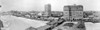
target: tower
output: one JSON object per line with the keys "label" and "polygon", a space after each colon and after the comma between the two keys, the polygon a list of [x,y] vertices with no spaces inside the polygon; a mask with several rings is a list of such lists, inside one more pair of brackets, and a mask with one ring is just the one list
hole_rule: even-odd
{"label": "tower", "polygon": [[51,14],[51,4],[46,4],[45,7],[45,16],[50,16]]}
{"label": "tower", "polygon": [[66,5],[68,6],[64,6],[64,14],[67,18],[69,15],[69,18],[83,18],[83,6],[81,5]]}
{"label": "tower", "polygon": [[63,9],[64,13],[63,11],[63,16],[65,19],[69,19],[69,7],[68,6],[64,6]]}

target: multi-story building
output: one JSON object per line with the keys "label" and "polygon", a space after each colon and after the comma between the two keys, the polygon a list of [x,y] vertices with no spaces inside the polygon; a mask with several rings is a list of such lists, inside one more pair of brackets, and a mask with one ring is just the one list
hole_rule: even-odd
{"label": "multi-story building", "polygon": [[68,6],[64,6],[64,17],[69,18],[83,18],[83,6],[81,5],[66,5]]}
{"label": "multi-story building", "polygon": [[64,15],[62,16],[66,19],[73,18],[83,18],[83,6],[81,5],[70,5],[64,6],[63,10],[65,11],[51,11],[51,6],[52,5],[48,4],[46,5],[45,6],[45,11],[43,11],[43,16],[57,16]]}
{"label": "multi-story building", "polygon": [[51,4],[46,4],[45,7],[45,11],[44,16],[50,16],[51,14]]}

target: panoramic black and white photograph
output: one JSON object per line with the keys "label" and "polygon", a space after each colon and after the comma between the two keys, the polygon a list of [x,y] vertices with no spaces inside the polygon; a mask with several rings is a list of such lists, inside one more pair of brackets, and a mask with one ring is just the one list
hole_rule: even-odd
{"label": "panoramic black and white photograph", "polygon": [[100,30],[100,0],[0,0],[0,30]]}

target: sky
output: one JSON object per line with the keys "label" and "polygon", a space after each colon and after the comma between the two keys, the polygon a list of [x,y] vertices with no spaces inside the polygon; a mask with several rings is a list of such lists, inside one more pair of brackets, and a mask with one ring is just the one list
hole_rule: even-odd
{"label": "sky", "polygon": [[44,11],[44,5],[47,4],[51,4],[52,8],[52,11],[63,11],[63,6],[66,5],[74,5],[72,4],[83,5],[84,7],[84,11],[91,11],[89,10],[96,11],[100,11],[100,1],[99,3],[100,0],[0,0],[1,1],[0,4],[1,5],[3,6],[0,8],[3,12],[4,11],[14,10],[23,11],[32,11],[30,10],[39,11]]}

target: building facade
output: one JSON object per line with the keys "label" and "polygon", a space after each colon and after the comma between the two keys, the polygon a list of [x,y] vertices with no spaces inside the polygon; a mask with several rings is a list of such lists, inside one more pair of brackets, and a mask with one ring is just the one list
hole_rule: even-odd
{"label": "building facade", "polygon": [[44,16],[50,16],[51,14],[51,4],[46,4],[45,7],[45,11]]}
{"label": "building facade", "polygon": [[69,18],[83,18],[83,6],[81,5],[66,5],[68,6],[64,6],[64,17]]}

